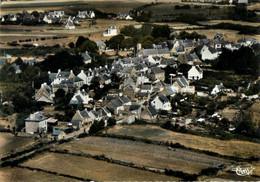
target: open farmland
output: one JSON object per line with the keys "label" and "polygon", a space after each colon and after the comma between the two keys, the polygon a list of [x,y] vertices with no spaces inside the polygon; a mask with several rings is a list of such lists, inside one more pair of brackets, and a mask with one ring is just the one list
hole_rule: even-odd
{"label": "open farmland", "polygon": [[19,151],[20,151],[31,145],[35,144],[33,138],[17,137],[12,134],[8,133],[0,133],[0,158],[9,154],[9,153],[13,153]]}
{"label": "open farmland", "polygon": [[167,151],[167,147],[148,144],[141,142],[137,142],[126,140],[122,140],[110,138],[96,137],[88,137],[78,140],[74,140],[68,143],[65,143],[58,146],[54,149],[63,150],[67,150],[74,153],[85,153],[93,155],[105,155],[106,157],[122,161],[129,162],[133,163],[140,166],[146,166],[164,169],[167,168],[178,171],[179,170],[188,173],[193,174],[197,174],[203,169],[210,167],[216,167],[222,164],[226,164],[230,161],[215,157],[208,156],[203,154],[199,154],[180,149],[168,150]]}
{"label": "open farmland", "polygon": [[117,125],[107,131],[108,134],[124,135],[150,139],[151,140],[178,143],[187,147],[201,150],[214,152],[218,153],[222,155],[240,157],[242,158],[259,157],[260,144],[251,142],[235,140],[226,141],[199,136],[174,132],[160,128],[160,127],[148,125]]}
{"label": "open farmland", "polygon": [[102,181],[106,180],[107,181],[132,181],[139,180],[137,181],[151,180],[155,181],[158,180],[162,181],[171,180],[171,181],[180,179],[174,177],[163,175],[153,173],[128,167],[122,166],[88,158],[71,155],[65,154],[49,153],[45,153],[38,156],[22,164],[24,166],[28,166],[30,167],[43,169],[55,172],[62,174],[67,174],[73,176],[82,177],[80,178]]}
{"label": "open farmland", "polygon": [[[18,167],[10,168],[12,167],[8,167],[4,168],[1,168],[0,173],[0,181],[3,182],[11,182],[9,181],[16,182],[34,182],[39,181],[43,182],[56,181],[72,181],[72,180],[71,178],[70,178],[59,176],[52,174],[47,173],[38,171],[34,171],[27,169],[23,169]],[[77,180],[73,180],[74,181],[76,181]]]}

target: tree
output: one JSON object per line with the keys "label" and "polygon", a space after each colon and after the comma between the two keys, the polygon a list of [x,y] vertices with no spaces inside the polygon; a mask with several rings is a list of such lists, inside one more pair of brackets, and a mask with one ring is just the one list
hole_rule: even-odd
{"label": "tree", "polygon": [[109,118],[107,122],[108,127],[109,126],[113,126],[116,125],[116,120],[113,118]]}
{"label": "tree", "polygon": [[122,41],[125,39],[123,35],[121,34],[118,35],[113,37],[105,43],[109,46],[107,47],[109,47],[113,49],[117,49],[121,47]]}
{"label": "tree", "polygon": [[170,36],[171,31],[168,25],[164,25],[162,26],[154,26],[151,36],[152,35],[154,38],[163,37],[168,39]]}
{"label": "tree", "polygon": [[103,120],[99,121],[94,121],[94,122],[91,126],[89,130],[89,134],[94,134],[103,129],[104,129],[105,124]]}
{"label": "tree", "polygon": [[72,42],[71,41],[68,45],[71,49],[75,47],[75,44]]}

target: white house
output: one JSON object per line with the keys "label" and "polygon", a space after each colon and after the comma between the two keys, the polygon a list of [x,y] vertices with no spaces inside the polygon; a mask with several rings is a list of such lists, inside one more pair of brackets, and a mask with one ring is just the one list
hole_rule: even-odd
{"label": "white house", "polygon": [[90,67],[89,70],[85,72],[83,71],[85,70],[81,70],[81,71],[77,76],[82,79],[84,84],[91,85],[91,82],[93,78],[95,75],[94,76],[94,72]]}
{"label": "white house", "polygon": [[75,29],[75,26],[72,20],[68,20],[67,24],[65,25],[65,29],[72,30],[70,29]]}
{"label": "white house", "polygon": [[29,117],[25,119],[25,125],[26,133],[32,133],[30,134],[37,133],[46,133],[47,131],[47,122],[48,118],[42,114],[38,112],[36,112],[34,113],[29,115]]}
{"label": "white house", "polygon": [[191,80],[198,80],[203,78],[203,73],[202,69],[198,66],[192,66],[192,67],[188,72],[188,79]]}
{"label": "white house", "polygon": [[209,46],[204,45],[201,50],[200,52],[202,60],[212,60],[216,59],[219,55],[219,53],[213,48]]}
{"label": "white house", "polygon": [[211,94],[211,95],[215,95],[222,91],[223,91],[224,87],[225,88],[221,82],[219,85],[215,85],[215,86],[212,91]]}
{"label": "white house", "polygon": [[167,111],[171,109],[171,106],[170,102],[166,96],[162,95],[158,95],[151,101],[151,105],[157,110],[165,110]]}
{"label": "white house", "polygon": [[51,15],[45,15],[43,19],[43,21],[49,24],[53,23],[53,19]]}
{"label": "white house", "polygon": [[89,95],[84,89],[81,91],[79,90],[75,93],[70,102],[71,105],[86,104],[90,103],[88,102],[94,99],[90,98],[89,99]]}
{"label": "white house", "polygon": [[103,32],[103,36],[107,37],[108,36],[113,36],[117,35],[117,27],[115,26],[110,26],[107,30]]}

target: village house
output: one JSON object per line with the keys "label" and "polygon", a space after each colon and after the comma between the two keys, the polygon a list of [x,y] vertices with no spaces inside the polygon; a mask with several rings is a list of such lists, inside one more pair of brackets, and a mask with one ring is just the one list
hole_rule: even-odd
{"label": "village house", "polygon": [[219,85],[215,85],[215,86],[211,92],[211,95],[215,95],[221,92],[226,88],[224,86],[221,82]]}
{"label": "village house", "polygon": [[153,88],[151,84],[143,84],[142,86],[141,84],[140,93],[151,93],[153,90]]}
{"label": "village house", "polygon": [[85,53],[81,53],[81,55],[83,58],[83,62],[86,64],[90,64],[92,61],[92,59],[88,53],[88,51],[83,52]]}
{"label": "village house", "polygon": [[46,133],[47,131],[47,122],[48,118],[39,112],[35,112],[35,113],[29,115],[29,117],[25,119],[25,127],[26,133],[34,134],[35,133]]}
{"label": "village house", "polygon": [[60,84],[62,81],[67,80],[71,78],[74,78],[75,76],[72,70],[69,72],[65,71],[61,71],[60,68],[57,73],[51,73],[50,71],[48,72],[49,78],[51,82],[51,85],[56,84]]}
{"label": "village house", "polygon": [[65,25],[65,29],[69,30],[74,29],[75,29],[75,25],[72,20],[68,20],[67,24]]}
{"label": "village house", "polygon": [[153,100],[152,98],[151,105],[157,110],[163,110],[167,111],[171,110],[171,105],[169,99],[164,95],[157,95]]}
{"label": "village house", "polygon": [[66,134],[63,130],[59,129],[53,128],[52,135],[50,136],[54,137],[55,140],[61,140],[66,138]]}
{"label": "village house", "polygon": [[35,100],[38,102],[40,102],[53,103],[54,93],[53,95],[51,87],[46,84],[48,83],[43,83],[42,85],[41,83],[41,88],[36,92],[35,96]]}
{"label": "village house", "polygon": [[99,114],[100,115],[104,118],[111,118],[112,116],[111,112],[107,109],[109,108],[103,107],[102,107],[98,110]]}
{"label": "village house", "polygon": [[109,36],[113,36],[117,35],[117,27],[115,26],[110,26],[107,30],[103,32],[103,36],[108,37]]}
{"label": "village house", "polygon": [[88,124],[92,124],[93,122],[89,115],[87,110],[86,109],[82,111],[78,110],[76,112],[72,118],[71,122],[74,126],[81,127],[83,125]]}
{"label": "village house", "polygon": [[96,45],[97,45],[99,54],[102,54],[106,49],[106,45],[104,41],[95,41]]}
{"label": "village house", "polygon": [[110,100],[106,106],[112,113],[113,114],[118,114],[120,110],[124,110],[124,107],[122,102],[117,98],[116,99]]}
{"label": "village house", "polygon": [[205,61],[206,60],[212,60],[216,59],[219,55],[219,53],[213,48],[209,46],[204,45],[198,48],[201,50],[199,51],[201,56],[201,59]]}
{"label": "village house", "polygon": [[137,54],[137,56],[153,56],[151,57],[155,56],[158,56],[166,58],[170,58],[170,52],[168,48],[156,49],[158,48],[155,48],[151,49],[141,49]]}
{"label": "village house", "polygon": [[77,17],[84,19],[85,18],[91,18],[91,19],[95,18],[95,14],[94,11],[89,11],[89,14],[88,11],[78,11],[78,13]]}
{"label": "village house", "polygon": [[188,79],[191,80],[198,80],[203,78],[203,70],[198,66],[192,66],[192,67],[188,72]]}
{"label": "village house", "polygon": [[178,56],[178,58],[177,58],[180,63],[185,64],[183,63],[187,64],[192,65],[197,65],[201,63],[201,62],[198,56],[194,53],[195,54],[183,54]]}
{"label": "village house", "polygon": [[158,67],[152,67],[151,70],[150,75],[153,81],[154,80],[160,80],[164,81],[165,79],[165,71]]}
{"label": "village house", "polygon": [[78,90],[74,95],[70,101],[70,105],[77,105],[82,104],[87,105],[87,104],[94,99],[90,98],[88,93],[83,89],[84,90]]}
{"label": "village house", "polygon": [[141,112],[141,119],[148,120],[155,120],[157,117],[158,113],[155,108],[151,105],[147,107]]}
{"label": "village house", "polygon": [[172,88],[175,91],[173,92],[180,93],[187,93],[194,94],[195,92],[195,87],[193,86],[189,86],[189,82],[187,80],[184,76],[177,78],[177,80],[173,83]]}
{"label": "village house", "polygon": [[49,15],[56,16],[54,17],[60,18],[64,16],[65,16],[65,15],[64,11],[52,11],[54,12],[49,12]]}

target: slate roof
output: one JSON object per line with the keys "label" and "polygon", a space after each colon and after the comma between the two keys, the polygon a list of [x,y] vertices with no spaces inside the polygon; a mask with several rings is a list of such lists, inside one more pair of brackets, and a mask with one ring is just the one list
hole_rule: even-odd
{"label": "slate roof", "polygon": [[57,129],[54,128],[52,134],[52,136],[58,136],[62,131],[63,130]]}
{"label": "slate roof", "polygon": [[189,84],[184,76],[183,76],[177,79],[178,86],[179,85],[181,87],[189,86]]}
{"label": "slate roof", "polygon": [[116,107],[120,107],[124,105],[123,104],[119,99],[114,99],[110,101],[112,102],[111,103],[115,105]]}
{"label": "slate roof", "polygon": [[103,41],[95,41],[95,42],[97,46],[98,47],[102,46],[106,46],[105,42]]}
{"label": "slate roof", "polygon": [[82,56],[84,61],[88,60],[92,59],[91,58],[87,51],[81,54],[81,56]]}
{"label": "slate roof", "polygon": [[198,66],[196,65],[195,67],[198,72],[201,73],[202,73],[202,69]]}
{"label": "slate roof", "polygon": [[169,102],[169,100],[166,96],[162,95],[159,95],[158,97],[161,102],[164,103]]}
{"label": "slate roof", "polygon": [[89,118],[89,115],[86,110],[82,110],[84,111],[79,111],[79,114],[84,118]]}
{"label": "slate roof", "polygon": [[144,84],[145,85],[141,85],[141,90],[151,90],[152,89],[152,85]]}
{"label": "slate roof", "polygon": [[59,78],[68,78],[69,77],[71,73],[69,72],[63,71],[59,71],[61,72],[57,73],[56,77]]}
{"label": "slate roof", "polygon": [[122,103],[124,104],[132,101],[127,97],[121,97],[119,98]]}
{"label": "slate roof", "polygon": [[151,68],[151,72],[152,74],[163,73],[165,71],[158,67],[153,67]]}
{"label": "slate roof", "polygon": [[29,117],[24,120],[26,121],[39,122],[47,119],[47,117],[42,114],[38,112],[36,112],[32,114],[31,113]]}
{"label": "slate roof", "polygon": [[157,112],[155,108],[151,105],[148,107],[148,111],[151,115],[152,116],[158,115],[157,114]]}
{"label": "slate roof", "polygon": [[129,109],[131,111],[137,110],[140,109],[141,106],[138,104],[133,104],[135,105],[131,105]]}
{"label": "slate roof", "polygon": [[152,55],[157,54],[166,54],[170,52],[168,48],[165,48],[161,49],[142,49],[139,53],[143,55],[144,56]]}

